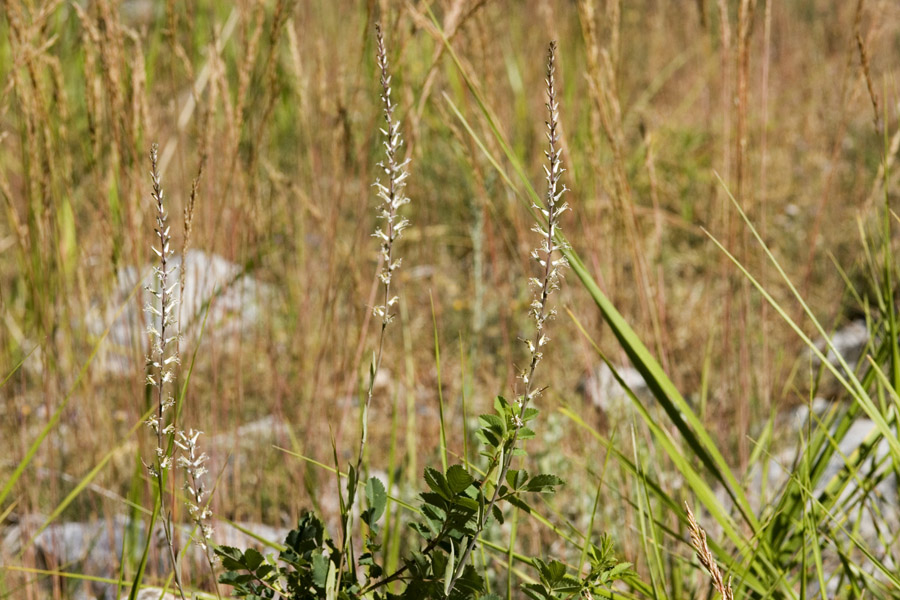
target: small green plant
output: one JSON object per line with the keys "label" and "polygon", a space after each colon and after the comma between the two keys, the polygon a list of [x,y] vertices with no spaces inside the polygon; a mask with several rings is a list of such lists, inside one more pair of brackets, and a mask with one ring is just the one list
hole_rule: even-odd
{"label": "small green plant", "polygon": [[[560,217],[569,207],[562,197],[567,190],[563,184],[555,70],[556,42],[549,44],[546,78],[548,107],[546,166],[547,190],[543,202],[532,205],[540,216],[534,229],[541,241],[532,254],[540,273],[529,280],[535,291],[530,313],[536,327],[532,338],[523,340],[529,350],[529,364],[519,375],[520,387],[512,403],[500,395],[494,400],[492,413],[481,415],[477,436],[486,465],[482,471],[469,464],[454,464],[442,470],[426,466],[418,519],[411,524],[419,539],[417,548],[409,552],[400,566],[388,574],[379,556],[382,518],[389,498],[383,482],[373,476],[360,487],[359,477],[367,434],[367,415],[376,375],[382,360],[385,335],[397,297],[391,295],[392,273],[400,265],[393,253],[393,243],[408,224],[396,211],[409,201],[403,192],[409,164],[396,156],[402,142],[394,111],[384,40],[380,28],[376,28],[386,128],[381,130],[385,137],[386,160],[378,165],[389,176],[388,186],[375,182],[382,205],[378,214],[385,225],[374,234],[381,240],[383,304],[374,309],[381,321],[381,335],[369,374],[369,386],[363,409],[361,440],[357,462],[348,467],[346,500],[341,501],[342,538],[339,544],[329,537],[321,520],[308,512],[288,535],[280,554],[264,556],[257,550],[217,547],[225,572],[219,580],[232,586],[237,596],[248,598],[318,598],[349,600],[354,598],[453,599],[500,598],[488,592],[485,578],[470,558],[491,518],[502,524],[511,509],[530,511],[530,497],[554,493],[564,482],[554,474],[534,474],[512,467],[514,459],[527,456],[520,442],[536,437],[532,427],[540,412],[534,405],[544,389],[535,385],[535,374],[549,340],[545,327],[557,312],[549,306],[549,296],[559,288],[561,272],[569,263],[560,252],[565,246],[559,231]],[[630,564],[617,562],[608,538],[603,537],[598,546],[588,541],[582,550],[590,569],[574,572],[561,560],[529,559],[536,572],[536,582],[524,585],[523,593],[537,600],[559,599],[580,596],[587,598],[630,574]],[[362,486],[367,508],[360,513],[361,531],[355,537],[352,513]],[[354,540],[362,539],[360,553],[354,550]]]}

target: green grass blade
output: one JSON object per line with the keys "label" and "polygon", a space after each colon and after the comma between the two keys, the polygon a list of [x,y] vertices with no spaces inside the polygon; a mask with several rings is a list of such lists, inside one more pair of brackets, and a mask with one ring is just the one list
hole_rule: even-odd
{"label": "green grass blade", "polygon": [[139,592],[148,561],[153,538],[152,533],[162,505],[162,499],[158,489],[154,490],[154,503],[147,529],[148,534],[137,570],[134,576],[129,594],[129,600],[137,600],[137,596]]}
{"label": "green grass blade", "polygon": [[448,468],[446,434],[444,412],[444,404],[442,390],[441,366],[440,349],[436,316],[434,308],[433,296],[430,296],[433,325],[434,345],[434,355],[437,378],[437,387],[439,406],[440,455],[443,471],[446,472]]}
{"label": "green grass blade", "polygon": [[40,347],[36,345],[17,362],[0,383],[0,387],[3,387],[8,381],[18,370],[31,355]]}

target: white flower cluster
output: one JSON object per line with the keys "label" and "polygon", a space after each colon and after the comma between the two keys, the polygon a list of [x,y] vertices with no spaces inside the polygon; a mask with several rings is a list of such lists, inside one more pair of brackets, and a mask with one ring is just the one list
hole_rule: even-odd
{"label": "white flower cluster", "polygon": [[198,451],[197,441],[202,432],[191,429],[186,433],[180,430],[175,443],[184,453],[178,458],[177,465],[185,471],[186,477],[184,488],[189,497],[187,505],[190,516],[201,533],[201,537],[196,541],[203,549],[207,549],[207,542],[211,539],[213,531],[210,522],[212,514],[206,501],[209,492],[204,486],[203,477],[207,472],[206,464],[209,455]]}
{"label": "white flower cluster", "polygon": [[170,469],[173,460],[165,440],[176,433],[175,425],[166,415],[176,405],[170,389],[175,377],[175,367],[179,362],[177,347],[177,296],[173,293],[179,282],[174,274],[177,267],[169,263],[173,253],[167,214],[164,203],[164,193],[161,187],[158,169],[158,146],[153,144],[150,151],[152,190],[151,196],[156,206],[156,223],[155,232],[160,247],[152,246],[160,264],[154,267],[155,285],[149,285],[145,288],[155,299],[155,303],[148,302],[145,307],[148,320],[147,332],[150,339],[147,384],[157,388],[157,409],[146,422],[157,436],[156,463],[147,466],[152,478]]}
{"label": "white flower cluster", "polygon": [[374,314],[382,320],[382,325],[386,326],[393,318],[391,308],[398,302],[398,296],[390,296],[390,288],[394,271],[400,267],[402,259],[393,259],[393,244],[409,225],[409,221],[398,214],[398,210],[410,201],[404,192],[408,175],[409,158],[401,161],[398,155],[403,144],[399,122],[395,120],[393,112],[396,106],[391,100],[391,78],[388,71],[388,63],[381,27],[376,27],[377,39],[377,62],[381,71],[382,97],[386,128],[379,130],[386,138],[384,142],[386,159],[378,163],[378,167],[383,170],[388,179],[387,185],[381,183],[381,179],[376,179],[377,196],[381,201],[378,217],[383,223],[372,235],[381,241],[380,250],[383,266],[379,276],[385,288],[384,303],[374,307]]}
{"label": "white flower cluster", "polygon": [[562,168],[558,116],[558,105],[554,78],[556,42],[552,42],[549,47],[546,82],[547,87],[549,119],[546,123],[549,149],[545,151],[548,161],[544,168],[548,188],[543,206],[532,205],[543,217],[543,222],[535,225],[532,229],[541,236],[541,243],[531,254],[542,270],[542,277],[531,277],[529,281],[536,292],[529,310],[536,326],[535,338],[524,340],[531,357],[530,365],[520,373],[519,378],[524,382],[525,392],[517,399],[520,405],[526,404],[540,394],[541,390],[532,387],[535,368],[543,357],[543,347],[550,341],[544,330],[545,323],[556,316],[556,309],[548,309],[548,297],[559,288],[561,272],[569,264],[565,256],[553,257],[566,247],[558,240],[560,216],[570,207],[562,198],[567,189],[560,181],[561,175],[566,170]]}

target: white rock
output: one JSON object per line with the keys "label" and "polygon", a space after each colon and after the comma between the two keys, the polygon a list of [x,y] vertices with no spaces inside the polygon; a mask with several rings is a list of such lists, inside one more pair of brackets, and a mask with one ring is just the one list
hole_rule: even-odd
{"label": "white rock", "polygon": [[[598,408],[609,414],[619,414],[630,407],[631,401],[626,391],[616,378],[611,368],[604,362],[582,379],[579,385],[585,399]],[[649,394],[649,389],[641,373],[632,367],[617,367],[616,371],[626,386],[639,397],[643,399],[647,398]]]}
{"label": "white rock", "polygon": [[[859,319],[851,322],[834,333],[830,339],[833,349],[828,346],[826,340],[822,339],[816,342],[816,347],[825,354],[828,362],[833,365],[839,365],[838,354],[851,368],[858,362],[869,340],[869,332],[865,320]],[[817,366],[821,362],[817,356],[813,356],[813,364]]]}
{"label": "white rock", "polygon": [[[245,330],[259,321],[262,313],[263,300],[271,295],[269,289],[244,273],[242,267],[219,256],[198,250],[190,250],[184,261],[184,293],[182,298],[180,284],[175,286],[174,293],[179,302],[177,307],[183,340],[188,344],[197,340],[206,318],[204,338],[211,337],[222,339]],[[151,286],[157,290],[159,285],[151,265],[140,269],[128,266],[120,271],[112,296],[108,301],[92,310],[86,317],[84,325],[90,335],[99,338],[108,325],[110,330],[93,365],[94,373],[125,375],[133,374],[135,367],[141,367],[148,348],[147,326],[150,321],[144,307],[149,303],[158,304],[158,300],[144,288]],[[168,262],[173,268],[171,283],[181,281],[182,258],[176,255]],[[155,317],[153,325],[159,330],[159,317]],[[121,314],[116,318],[117,312],[126,301]],[[136,297],[127,301],[133,291]]]}

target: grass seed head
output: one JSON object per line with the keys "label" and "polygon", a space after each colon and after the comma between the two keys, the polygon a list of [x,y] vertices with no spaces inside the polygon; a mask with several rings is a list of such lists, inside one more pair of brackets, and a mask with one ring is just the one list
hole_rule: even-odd
{"label": "grass seed head", "polygon": [[726,583],[718,566],[714,556],[708,546],[707,541],[706,533],[698,524],[688,504],[685,503],[690,531],[691,543],[699,561],[709,574],[711,578],[714,588],[719,592],[724,600],[734,600],[733,592],[730,581]]}

